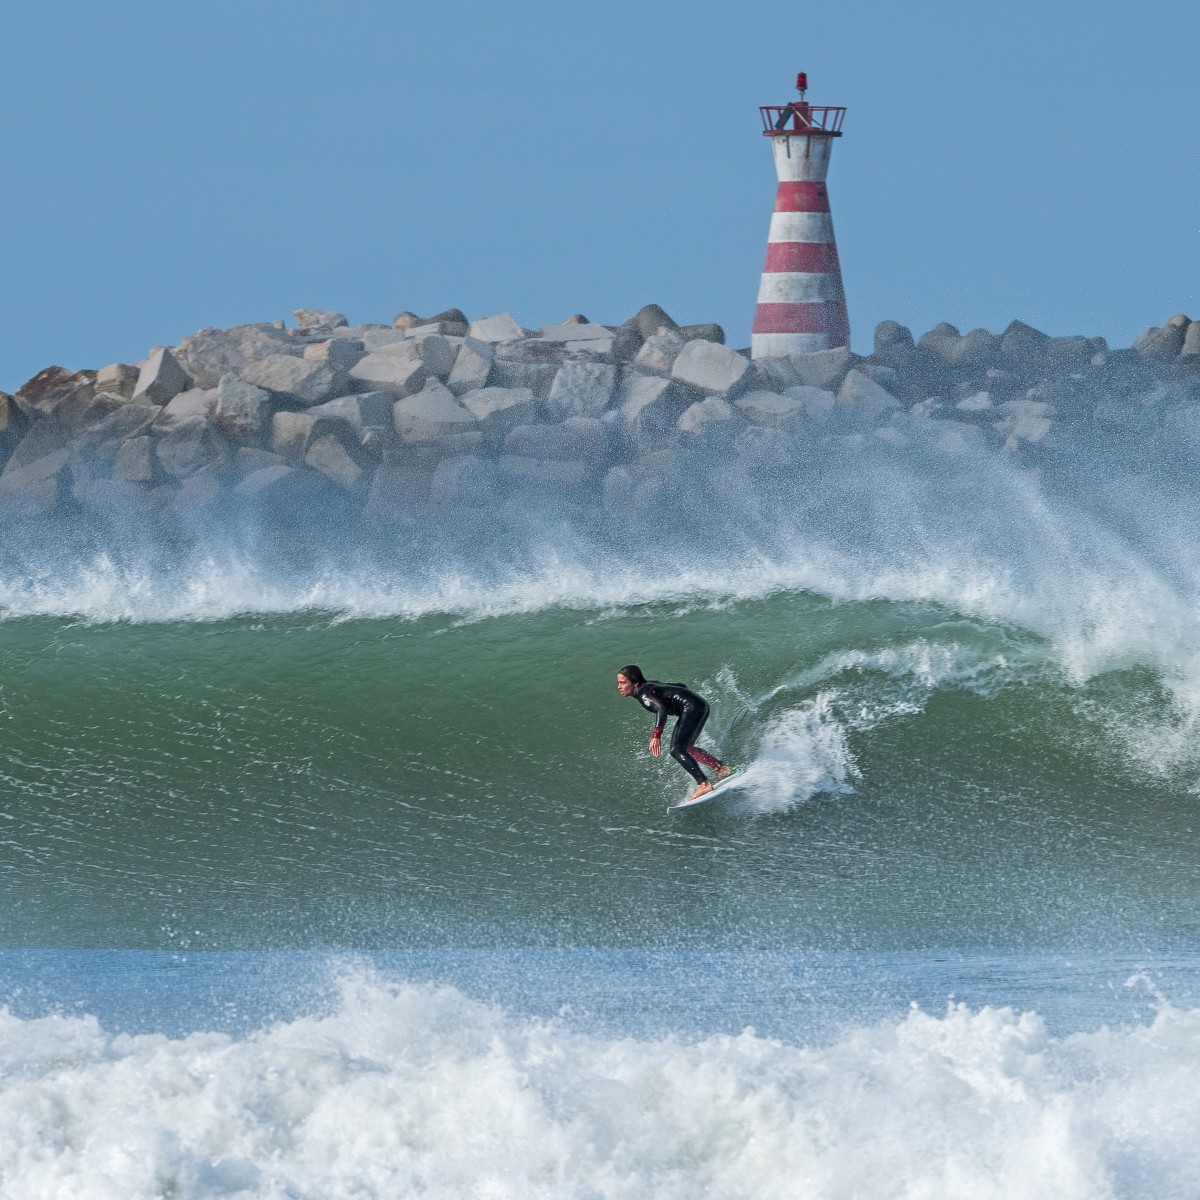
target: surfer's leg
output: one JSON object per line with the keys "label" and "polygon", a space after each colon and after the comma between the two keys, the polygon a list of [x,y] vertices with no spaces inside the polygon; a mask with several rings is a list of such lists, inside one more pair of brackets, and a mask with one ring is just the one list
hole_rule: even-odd
{"label": "surfer's leg", "polygon": [[673,732],[670,753],[684,770],[706,789],[711,785],[691,751],[692,744],[698,736],[708,716],[708,706],[687,705],[677,720]]}

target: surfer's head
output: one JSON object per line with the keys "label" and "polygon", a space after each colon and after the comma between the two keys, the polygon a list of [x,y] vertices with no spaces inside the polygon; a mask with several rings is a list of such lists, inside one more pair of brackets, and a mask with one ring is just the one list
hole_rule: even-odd
{"label": "surfer's head", "polygon": [[646,681],[643,673],[637,665],[629,665],[620,669],[617,675],[617,686],[619,693],[623,696],[632,696],[638,687]]}

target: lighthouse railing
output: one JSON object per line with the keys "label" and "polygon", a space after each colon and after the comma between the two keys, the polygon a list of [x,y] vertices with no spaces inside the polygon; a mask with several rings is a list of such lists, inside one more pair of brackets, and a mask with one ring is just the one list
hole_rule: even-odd
{"label": "lighthouse railing", "polygon": [[846,111],[846,107],[824,106],[812,106],[802,102],[795,102],[787,105],[777,106],[760,106],[764,136],[795,136],[800,135],[841,136],[841,127]]}

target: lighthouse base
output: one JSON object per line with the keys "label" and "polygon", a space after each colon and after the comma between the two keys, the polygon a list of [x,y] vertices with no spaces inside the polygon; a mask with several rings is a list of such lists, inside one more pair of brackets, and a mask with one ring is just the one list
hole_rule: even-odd
{"label": "lighthouse base", "polygon": [[829,349],[845,344],[844,340],[836,340],[834,336],[827,332],[817,333],[756,333],[752,335],[751,346],[751,358],[755,359],[805,353]]}

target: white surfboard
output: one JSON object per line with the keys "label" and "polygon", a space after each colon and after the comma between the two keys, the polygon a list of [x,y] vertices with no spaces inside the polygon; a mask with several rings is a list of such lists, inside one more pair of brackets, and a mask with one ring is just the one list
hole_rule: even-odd
{"label": "white surfboard", "polygon": [[694,800],[686,800],[682,802],[668,807],[667,812],[673,814],[703,806],[722,794],[724,789],[738,779],[741,768],[735,765],[731,774],[714,783],[711,791]]}

